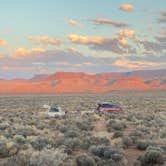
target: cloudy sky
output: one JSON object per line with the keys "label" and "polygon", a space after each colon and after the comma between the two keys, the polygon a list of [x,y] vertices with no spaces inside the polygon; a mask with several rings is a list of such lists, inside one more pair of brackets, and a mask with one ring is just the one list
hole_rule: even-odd
{"label": "cloudy sky", "polygon": [[155,69],[166,68],[166,5],[165,0],[78,0],[4,0],[0,0],[0,78],[29,78],[36,74],[53,73],[59,71],[78,71],[94,73],[117,71],[126,71],[148,69]]}

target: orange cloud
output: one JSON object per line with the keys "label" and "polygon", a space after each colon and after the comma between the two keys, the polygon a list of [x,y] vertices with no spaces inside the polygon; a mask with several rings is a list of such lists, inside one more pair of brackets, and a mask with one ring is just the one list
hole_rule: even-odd
{"label": "orange cloud", "polygon": [[126,11],[133,11],[134,10],[134,6],[129,4],[122,4],[120,7],[121,10]]}
{"label": "orange cloud", "polygon": [[73,34],[69,35],[68,36],[68,37],[72,42],[80,44],[101,44],[106,40],[102,37],[93,37],[81,36]]}
{"label": "orange cloud", "polygon": [[41,48],[32,48],[31,50],[27,50],[23,48],[17,48],[15,51],[15,53],[11,55],[11,57],[17,59],[21,59],[29,55],[35,54],[36,53],[37,54],[45,52],[45,50]]}
{"label": "orange cloud", "polygon": [[71,19],[66,21],[68,22],[68,23],[73,26],[79,27],[83,26],[75,20]]}
{"label": "orange cloud", "polygon": [[121,67],[124,67],[133,69],[143,67],[158,66],[161,64],[153,62],[141,61],[131,61],[123,59],[120,60],[118,60],[113,63],[113,65]]}
{"label": "orange cloud", "polygon": [[49,45],[60,46],[58,45],[62,44],[62,40],[54,38],[50,38],[47,36],[43,36],[31,37],[31,36],[27,38],[34,44],[37,45]]}
{"label": "orange cloud", "polygon": [[6,46],[7,45],[7,41],[3,40],[5,39],[0,39],[0,46]]}

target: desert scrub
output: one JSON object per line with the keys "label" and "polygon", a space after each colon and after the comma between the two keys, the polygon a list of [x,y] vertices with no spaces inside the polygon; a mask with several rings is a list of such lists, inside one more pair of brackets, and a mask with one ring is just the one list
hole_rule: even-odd
{"label": "desert scrub", "polygon": [[79,149],[81,144],[81,142],[79,138],[62,138],[58,140],[57,141],[55,147],[57,147],[64,146],[65,148],[66,149],[72,151],[76,149]]}
{"label": "desert scrub", "polygon": [[77,156],[76,159],[77,166],[96,166],[95,160],[91,157],[89,155],[83,154],[84,155]]}
{"label": "desert scrub", "polygon": [[109,146],[92,146],[92,148],[91,146],[89,150],[90,152],[90,153],[94,155],[94,158],[97,157],[97,161],[96,159],[97,165],[102,166],[122,166],[126,165],[126,160],[123,155],[119,150]]}
{"label": "desert scrub", "polygon": [[123,156],[121,152],[118,150],[109,146],[104,146],[100,145],[102,146],[91,146],[89,150],[91,154],[92,153],[94,155],[107,160],[110,159],[114,160],[115,161],[122,160]]}
{"label": "desert scrub", "polygon": [[149,146],[151,147],[148,147],[144,155],[140,156],[135,163],[136,166],[138,165],[145,166],[152,166],[157,164],[161,165],[163,164],[165,159],[164,158],[164,152],[161,148],[157,147]]}
{"label": "desert scrub", "polygon": [[24,136],[20,135],[15,135],[14,138],[15,142],[21,145],[25,144],[26,142],[26,140]]}
{"label": "desert scrub", "polygon": [[104,137],[100,137],[90,136],[85,136],[87,137],[83,137],[83,139],[81,139],[82,144],[81,142],[81,148],[84,149],[88,149],[90,146],[95,145],[105,145],[105,146],[110,144],[110,142],[108,138]]}
{"label": "desert scrub", "polygon": [[31,127],[29,126],[22,126],[24,127],[20,127],[16,129],[16,133],[19,135],[23,135],[25,137],[33,135],[37,135],[36,131]]}
{"label": "desert scrub", "polygon": [[77,128],[81,130],[90,131],[88,130],[93,130],[93,126],[91,121],[89,120],[85,120],[87,121],[82,121],[78,122],[80,121],[76,122],[76,124]]}
{"label": "desert scrub", "polygon": [[1,124],[0,122],[0,130],[4,130],[8,128],[9,126],[10,128],[10,124],[6,122],[2,122]]}
{"label": "desert scrub", "polygon": [[128,136],[124,136],[123,138],[122,136],[123,148],[127,148],[133,145],[133,140]]}
{"label": "desert scrub", "polygon": [[123,131],[126,127],[125,123],[122,122],[118,120],[110,120],[107,124],[107,131],[110,132],[113,130],[114,132],[114,130]]}
{"label": "desert scrub", "polygon": [[16,143],[12,141],[6,141],[4,142],[0,142],[0,157],[9,157],[16,154],[17,153],[19,149]]}
{"label": "desert scrub", "polygon": [[31,144],[33,148],[40,151],[48,146],[48,142],[47,138],[43,137],[37,137],[36,140],[32,141]]}
{"label": "desert scrub", "polygon": [[139,139],[143,139],[144,137],[144,136],[143,132],[137,129],[134,129],[129,135],[133,142],[133,143],[137,143],[135,142]]}
{"label": "desert scrub", "polygon": [[121,131],[115,131],[112,137],[113,139],[116,138],[123,137],[123,132]]}
{"label": "desert scrub", "polygon": [[70,129],[66,131],[64,135],[64,137],[68,138],[72,138],[80,136],[79,135],[79,131],[77,130]]}
{"label": "desert scrub", "polygon": [[137,140],[136,143],[136,147],[140,150],[146,150],[147,147],[153,145],[154,145],[154,143],[148,140]]}
{"label": "desert scrub", "polygon": [[67,157],[67,155],[68,154],[64,153],[63,149],[51,149],[49,150],[43,150],[39,152],[35,152],[30,150],[28,151],[23,151],[12,157],[8,159],[6,163],[2,166],[60,166]]}

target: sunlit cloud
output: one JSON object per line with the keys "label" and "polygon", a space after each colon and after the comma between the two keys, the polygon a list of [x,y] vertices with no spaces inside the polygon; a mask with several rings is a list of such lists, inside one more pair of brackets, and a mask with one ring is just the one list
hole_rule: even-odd
{"label": "sunlit cloud", "polygon": [[78,27],[82,27],[82,24],[81,24],[75,20],[71,19],[67,20],[66,21],[66,22],[73,26]]}
{"label": "sunlit cloud", "polygon": [[131,39],[135,37],[135,31],[134,30],[126,29],[122,29],[124,30],[120,30],[117,34],[121,37],[126,37]]}
{"label": "sunlit cloud", "polygon": [[129,49],[130,47],[127,40],[129,37],[129,39],[133,39],[135,35],[135,32],[133,30],[129,30],[126,29],[119,31],[114,37],[110,38],[101,37],[97,36],[82,36],[74,34],[68,35],[68,39],[72,42],[77,44],[88,45],[90,49],[105,51],[111,51],[115,53],[120,54],[132,51],[132,50]]}
{"label": "sunlit cloud", "polygon": [[6,46],[8,44],[6,40],[2,39],[0,39],[0,46]]}
{"label": "sunlit cloud", "polygon": [[58,46],[62,44],[63,43],[62,40],[55,38],[51,38],[47,36],[43,36],[31,37],[31,36],[27,38],[34,44],[37,45],[41,45],[45,46],[49,45]]}
{"label": "sunlit cloud", "polygon": [[133,11],[134,10],[134,6],[129,4],[123,4],[120,6],[120,10],[127,11]]}
{"label": "sunlit cloud", "polygon": [[13,54],[11,56],[12,58],[19,59],[26,58],[24,57],[34,54],[38,54],[43,53],[46,51],[42,48],[33,48],[29,50],[27,50],[24,48],[17,48]]}
{"label": "sunlit cloud", "polygon": [[121,22],[112,21],[111,19],[101,18],[96,18],[98,19],[94,19],[93,21],[95,24],[104,25],[111,25],[115,27],[120,27],[118,28],[122,27],[125,27],[130,26],[128,24]]}
{"label": "sunlit cloud", "polygon": [[83,44],[87,45],[85,44],[100,44],[104,42],[106,40],[104,38],[100,37],[95,37],[81,36],[73,34],[69,34],[71,35],[68,35],[68,39],[69,39],[74,43]]}
{"label": "sunlit cloud", "polygon": [[116,61],[113,63],[113,65],[121,67],[125,67],[131,69],[142,68],[146,67],[150,67],[159,66],[160,64],[159,63],[144,61],[130,61],[125,59],[121,59]]}

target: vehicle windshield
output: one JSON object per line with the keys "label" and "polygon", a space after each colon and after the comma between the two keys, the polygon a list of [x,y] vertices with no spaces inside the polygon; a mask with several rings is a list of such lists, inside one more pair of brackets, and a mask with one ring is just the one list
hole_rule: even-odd
{"label": "vehicle windshield", "polygon": [[59,109],[55,108],[52,108],[48,111],[51,112],[59,112]]}
{"label": "vehicle windshield", "polygon": [[102,104],[101,107],[106,108],[117,108],[117,105],[113,104]]}

